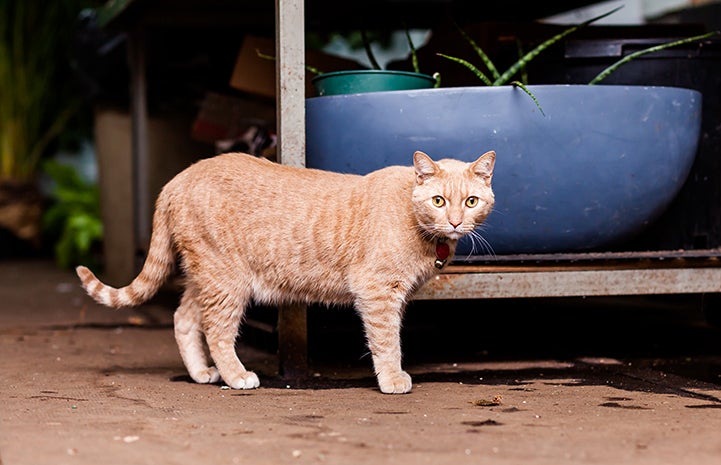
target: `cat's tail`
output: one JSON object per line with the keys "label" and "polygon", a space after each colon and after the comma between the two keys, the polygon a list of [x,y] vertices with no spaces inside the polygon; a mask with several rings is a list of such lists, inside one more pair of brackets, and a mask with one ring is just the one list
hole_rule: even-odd
{"label": "cat's tail", "polygon": [[134,306],[144,303],[156,294],[174,268],[175,258],[170,230],[164,214],[156,214],[154,219],[152,236],[147,258],[141,271],[135,279],[127,286],[120,288],[116,288],[105,284],[97,278],[91,270],[83,266],[77,266],[76,272],[80,279],[83,287],[90,296],[97,302],[107,306],[117,308]]}

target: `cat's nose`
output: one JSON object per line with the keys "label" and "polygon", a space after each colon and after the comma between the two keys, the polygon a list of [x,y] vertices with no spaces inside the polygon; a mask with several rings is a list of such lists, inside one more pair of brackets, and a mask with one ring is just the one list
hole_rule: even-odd
{"label": "cat's nose", "polygon": [[450,220],[449,219],[449,224],[455,229],[459,228],[457,227],[463,222],[461,221],[455,222]]}

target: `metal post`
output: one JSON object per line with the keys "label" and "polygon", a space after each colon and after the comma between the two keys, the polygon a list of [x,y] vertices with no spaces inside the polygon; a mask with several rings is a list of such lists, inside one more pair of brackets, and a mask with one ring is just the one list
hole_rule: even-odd
{"label": "metal post", "polygon": [[305,60],[304,21],[304,0],[276,0],[276,102],[278,147],[278,158],[282,164],[301,167],[305,166]]}
{"label": "metal post", "polygon": [[[305,167],[305,49],[304,0],[275,0],[276,22],[276,111],[278,142],[277,148],[279,161],[286,165]],[[279,373],[286,378],[300,378],[308,375],[308,364],[307,307],[303,305],[286,305],[278,307],[278,345]]]}
{"label": "metal post", "polygon": [[145,45],[145,37],[143,26],[139,25],[129,36],[128,45],[128,57],[131,74],[130,93],[132,142],[131,143],[132,152],[133,198],[133,216],[134,223],[136,271],[140,270],[144,257],[144,252],[149,242],[151,214],[149,210],[149,184],[148,180],[149,172],[147,91]]}

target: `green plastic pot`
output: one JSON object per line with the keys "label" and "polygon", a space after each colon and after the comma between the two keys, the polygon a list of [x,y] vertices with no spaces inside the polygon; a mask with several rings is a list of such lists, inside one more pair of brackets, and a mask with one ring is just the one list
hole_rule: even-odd
{"label": "green plastic pot", "polygon": [[316,90],[318,96],[350,94],[385,91],[410,90],[434,88],[436,82],[435,78],[425,74],[405,71],[387,70],[354,70],[350,71],[344,71],[324,73],[313,78],[312,83]]}

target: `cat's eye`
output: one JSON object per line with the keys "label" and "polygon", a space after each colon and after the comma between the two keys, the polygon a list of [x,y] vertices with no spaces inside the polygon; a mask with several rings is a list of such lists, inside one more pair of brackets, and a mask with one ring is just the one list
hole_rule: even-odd
{"label": "cat's eye", "polygon": [[445,199],[441,196],[435,196],[432,198],[432,202],[435,207],[439,207],[439,208],[445,205]]}
{"label": "cat's eye", "polygon": [[479,201],[478,197],[472,196],[471,196],[467,198],[465,203],[467,207],[472,208],[477,206]]}

